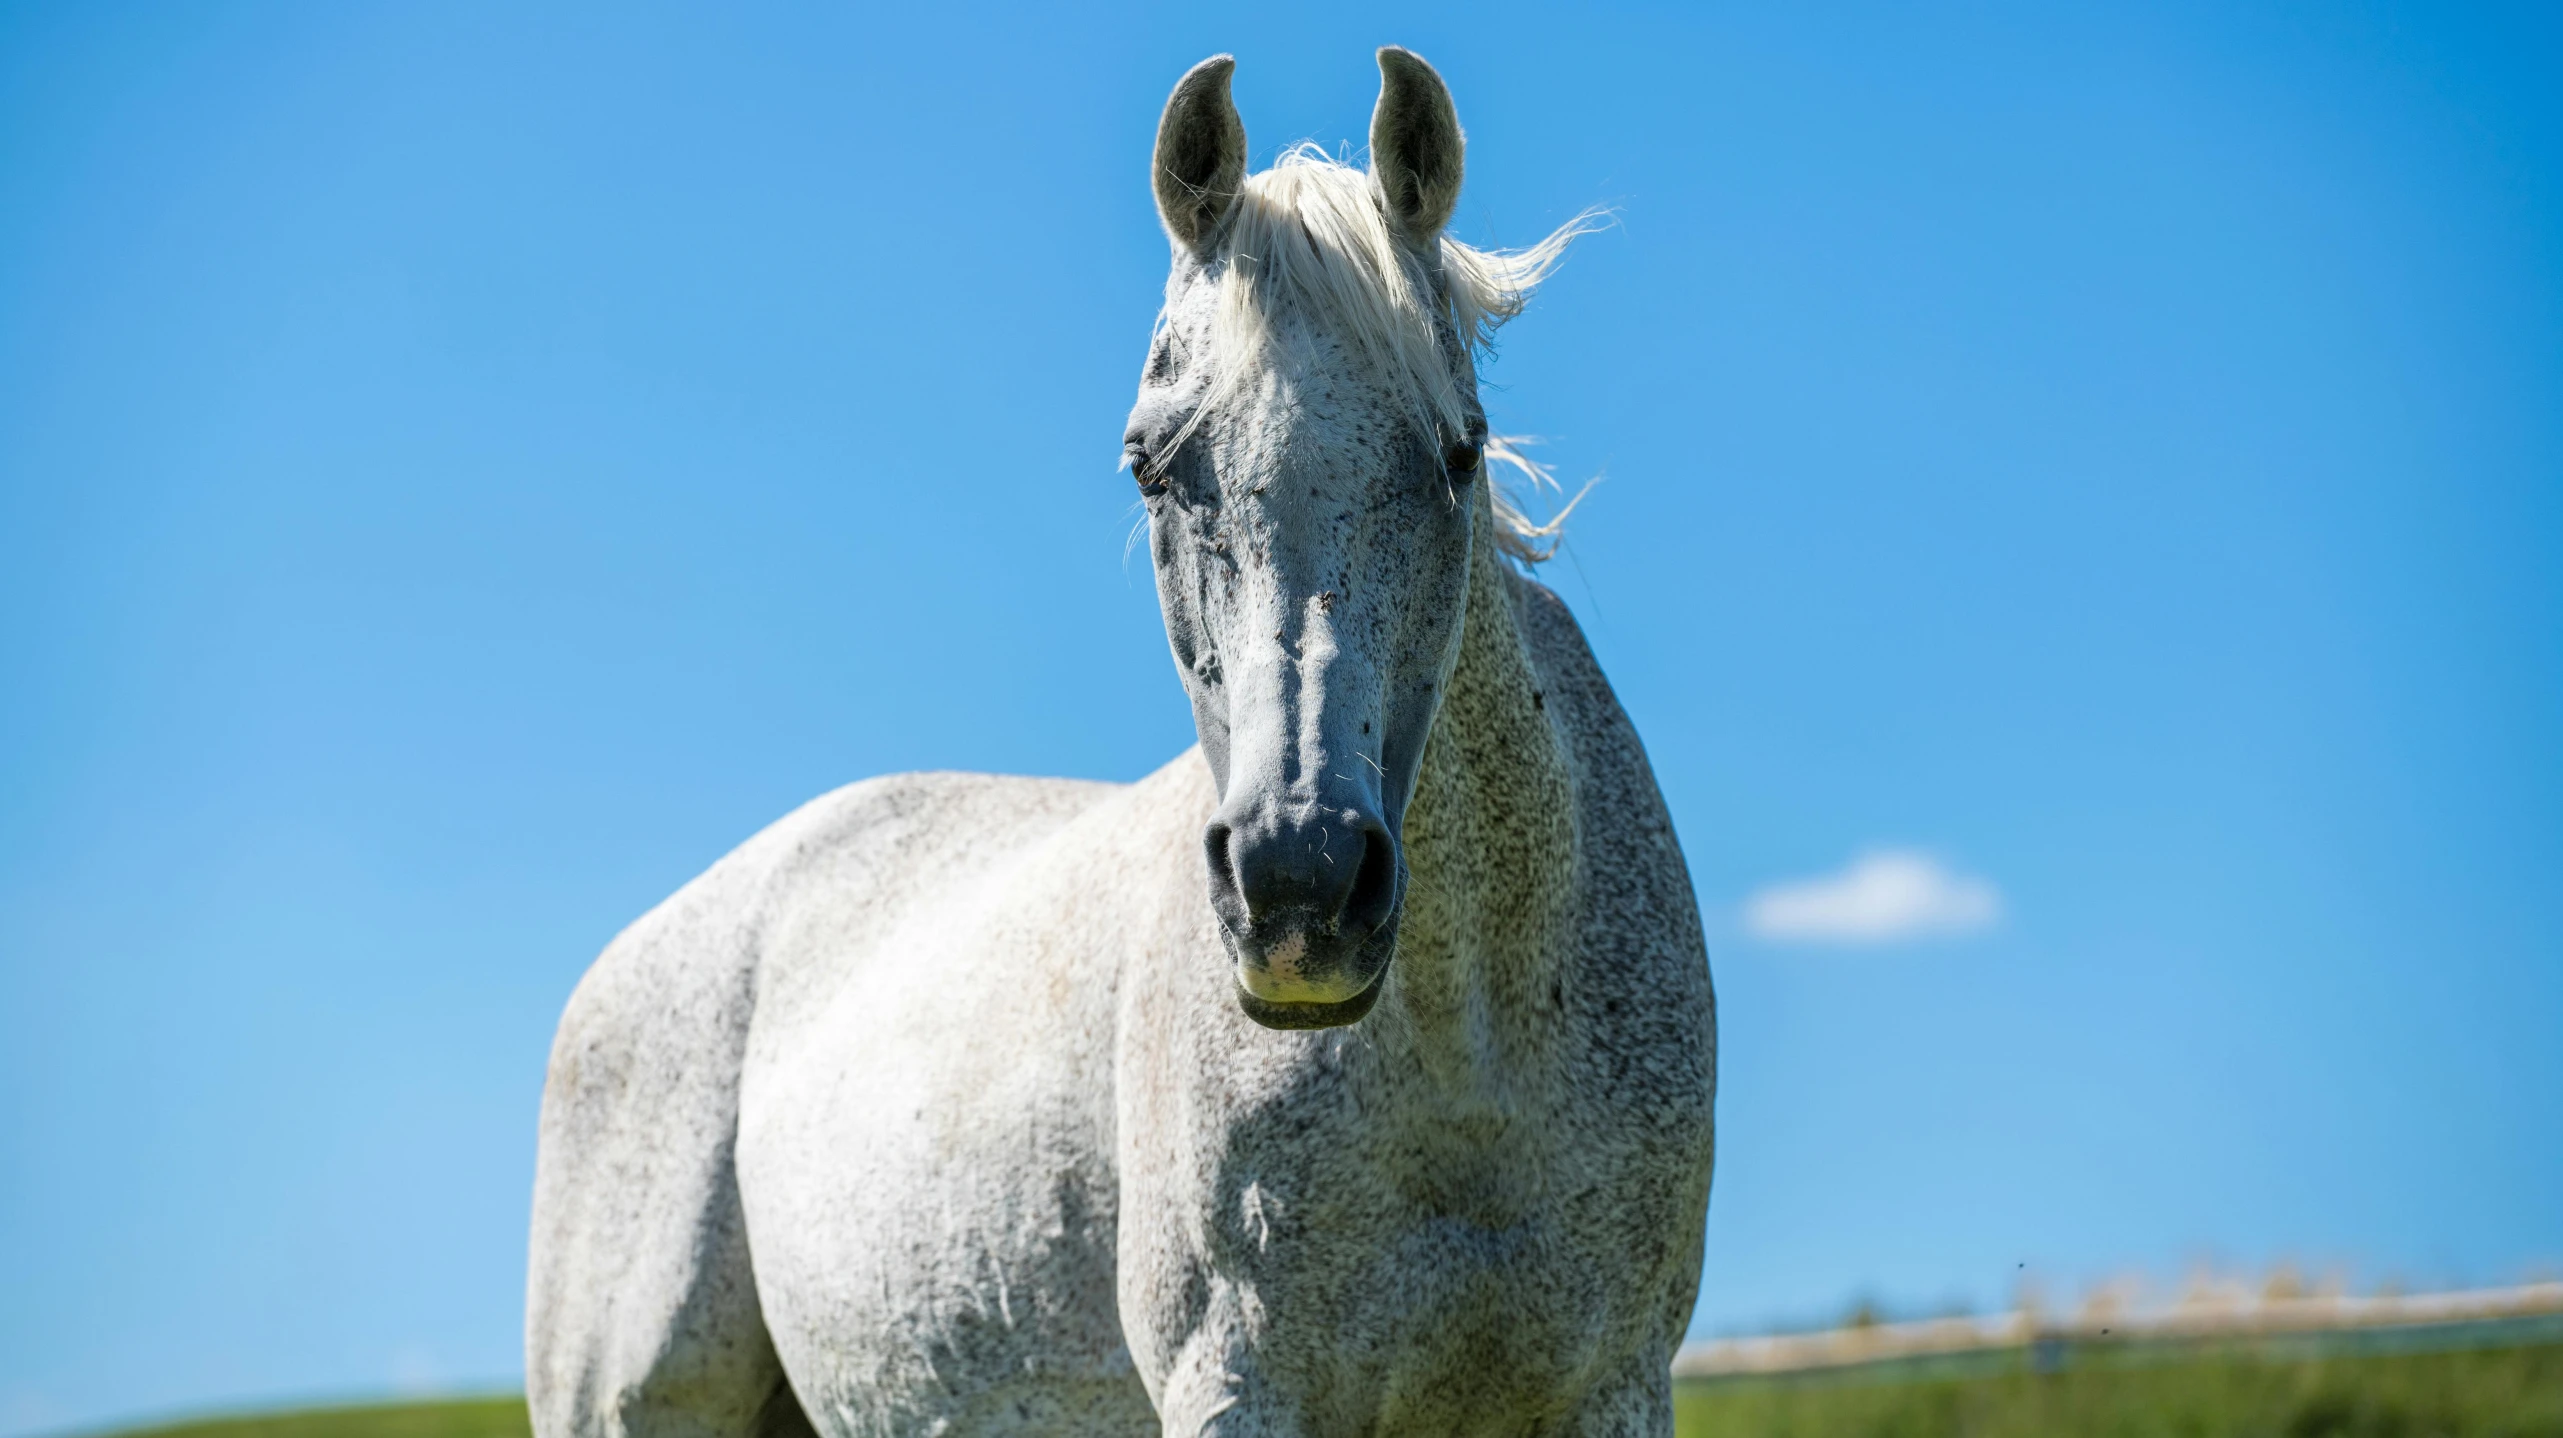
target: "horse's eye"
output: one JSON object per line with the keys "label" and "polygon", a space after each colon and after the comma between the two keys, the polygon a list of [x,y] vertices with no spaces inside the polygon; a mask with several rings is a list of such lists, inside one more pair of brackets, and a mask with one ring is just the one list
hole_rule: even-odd
{"label": "horse's eye", "polygon": [[1152,457],[1142,445],[1134,443],[1125,446],[1125,460],[1142,494],[1151,496],[1165,492],[1166,487],[1164,476],[1155,470]]}
{"label": "horse's eye", "polygon": [[1453,443],[1447,450],[1444,459],[1447,472],[1454,477],[1464,478],[1475,473],[1482,460],[1482,446],[1465,440]]}

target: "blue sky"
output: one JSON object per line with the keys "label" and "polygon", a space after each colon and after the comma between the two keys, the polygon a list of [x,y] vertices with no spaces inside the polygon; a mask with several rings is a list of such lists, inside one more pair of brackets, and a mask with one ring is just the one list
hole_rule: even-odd
{"label": "blue sky", "polygon": [[1442,66],[1472,138],[1463,238],[1520,244],[1593,202],[1619,211],[1505,337],[1489,405],[1571,476],[1603,475],[1552,570],[1651,746],[1704,903],[1723,1009],[1722,1143],[1698,1332],[1826,1316],[1864,1292],[1905,1307],[2007,1302],[2013,1280],[2295,1261],[2419,1283],[2502,1281],[2563,1255],[2563,108],[2553,12],[2432,6],[1740,7],[1085,7],[1070,16],[973,7],[15,6],[0,11],[0,1435],[268,1398],[514,1382],[533,1115],[551,1023],[586,961],[619,926],[794,803],[865,774],[934,766],[1136,778],[1190,742],[1116,453],[1165,259],[1143,176],[1157,106],[1185,65],[1226,48],[1258,162],[1293,140],[1358,141],[1388,40]]}

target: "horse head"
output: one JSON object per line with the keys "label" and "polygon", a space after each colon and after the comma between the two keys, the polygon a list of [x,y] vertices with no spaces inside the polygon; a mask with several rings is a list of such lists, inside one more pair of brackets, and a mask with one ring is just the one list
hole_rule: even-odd
{"label": "horse head", "polygon": [[1515,255],[1474,250],[1443,236],[1461,187],[1464,141],[1445,83],[1420,57],[1384,48],[1367,171],[1303,146],[1251,177],[1226,55],[1196,65],[1170,96],[1156,137],[1154,190],[1174,259],[1124,447],[1145,502],[1163,618],[1219,798],[1202,838],[1210,894],[1248,1016],[1273,1028],[1313,1028],[1355,1023],[1375,1002],[1394,954],[1406,877],[1400,838],[1428,736],[1459,651],[1473,546],[1508,540],[1510,508],[1487,494],[1488,431],[1477,393],[1476,354],[1556,259],[1575,226]]}

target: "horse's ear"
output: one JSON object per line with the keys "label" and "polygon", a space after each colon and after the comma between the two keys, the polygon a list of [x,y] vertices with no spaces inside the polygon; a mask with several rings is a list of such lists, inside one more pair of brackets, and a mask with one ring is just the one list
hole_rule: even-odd
{"label": "horse's ear", "polygon": [[1370,129],[1371,165],[1393,224],[1413,243],[1429,244],[1453,215],[1463,180],[1464,140],[1447,87],[1432,66],[1409,50],[1390,45],[1379,50],[1377,58],[1383,81]]}
{"label": "horse's ear", "polygon": [[1158,129],[1154,154],[1154,190],[1161,219],[1172,240],[1195,253],[1205,250],[1242,190],[1246,163],[1246,133],[1229,94],[1234,57],[1222,54],[1197,64],[1180,80],[1169,97]]}

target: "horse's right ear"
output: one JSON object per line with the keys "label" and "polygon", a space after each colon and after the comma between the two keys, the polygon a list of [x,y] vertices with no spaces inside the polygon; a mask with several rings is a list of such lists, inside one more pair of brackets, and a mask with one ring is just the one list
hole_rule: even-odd
{"label": "horse's right ear", "polygon": [[1176,85],[1165,107],[1156,138],[1154,157],[1154,191],[1162,223],[1176,244],[1197,254],[1204,252],[1242,190],[1246,163],[1246,134],[1229,93],[1234,57],[1220,54],[1195,65]]}

